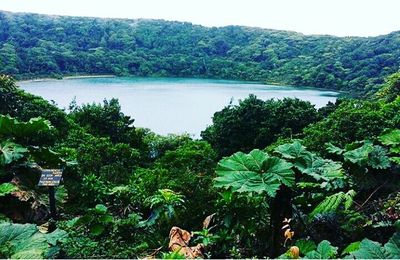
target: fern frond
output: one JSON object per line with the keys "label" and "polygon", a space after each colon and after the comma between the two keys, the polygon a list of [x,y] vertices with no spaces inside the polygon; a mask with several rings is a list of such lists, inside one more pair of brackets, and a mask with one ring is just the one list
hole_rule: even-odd
{"label": "fern frond", "polygon": [[335,212],[342,205],[343,205],[345,210],[347,210],[351,207],[353,203],[353,199],[356,194],[354,190],[350,190],[347,192],[339,192],[327,197],[319,204],[317,206],[311,213],[310,216],[311,218],[318,214]]}

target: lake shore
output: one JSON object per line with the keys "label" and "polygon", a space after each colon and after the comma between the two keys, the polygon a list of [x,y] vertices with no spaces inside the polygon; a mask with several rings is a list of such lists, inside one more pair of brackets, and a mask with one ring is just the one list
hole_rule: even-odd
{"label": "lake shore", "polygon": [[92,78],[108,78],[117,77],[117,76],[110,74],[105,74],[103,75],[78,75],[64,76],[61,78],[52,78],[48,77],[42,78],[36,78],[30,79],[18,80],[17,83],[36,82],[52,81],[73,79]]}
{"label": "lake shore", "polygon": [[[51,81],[67,80],[74,79],[97,78],[114,78],[125,77],[123,76],[119,76],[111,74],[88,75],[83,74],[81,75],[66,75],[59,78],[51,77],[36,78],[17,80],[17,83],[46,82]],[[325,91],[332,91],[340,94],[338,95],[333,95],[338,97],[340,96],[343,97],[347,96],[348,92],[334,89],[329,89],[305,86],[301,86],[291,85],[285,83],[261,81],[251,81],[231,80],[233,81],[246,83],[251,84],[261,84],[266,86],[281,87],[289,87],[305,89]],[[202,80],[200,79],[221,80],[228,80],[226,79],[199,78],[182,77],[178,78],[172,77],[160,77],[149,76],[145,77],[138,77],[140,78],[145,78],[154,79],[158,78],[175,79],[197,79]],[[136,77],[138,76],[124,76],[127,77]]]}

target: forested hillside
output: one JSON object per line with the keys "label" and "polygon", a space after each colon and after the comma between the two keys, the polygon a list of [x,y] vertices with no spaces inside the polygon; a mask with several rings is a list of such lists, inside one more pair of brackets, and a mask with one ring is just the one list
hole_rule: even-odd
{"label": "forested hillside", "polygon": [[0,12],[0,72],[10,74],[20,78],[42,77],[49,76],[57,77],[67,74],[106,74],[152,76],[202,77],[215,78],[253,80],[265,82],[364,92],[373,90],[375,85],[383,82],[383,78],[397,71],[400,65],[400,32],[394,32],[388,35],[367,38],[357,37],[309,36],[293,32],[234,26],[215,28],[204,27],[187,23],[156,20],[129,20],[68,17]]}

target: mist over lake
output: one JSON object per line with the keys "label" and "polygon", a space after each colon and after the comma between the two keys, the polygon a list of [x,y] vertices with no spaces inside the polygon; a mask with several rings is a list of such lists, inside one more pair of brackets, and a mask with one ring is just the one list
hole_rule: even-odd
{"label": "mist over lake", "polygon": [[213,114],[230,103],[237,104],[238,100],[246,98],[250,94],[254,94],[259,98],[264,100],[273,98],[280,99],[287,97],[296,98],[309,101],[317,108],[322,107],[330,101],[334,102],[338,93],[332,91],[304,88],[297,88],[285,86],[274,86],[248,82],[223,80],[168,78],[107,77],[103,78],[88,78],[36,81],[25,81],[19,82],[20,87],[30,93],[41,96],[47,100],[53,100],[58,107],[67,109],[71,101],[75,99],[78,105],[95,102],[99,103],[105,99],[118,98],[123,112],[135,119],[134,126],[149,128],[156,133],[164,135],[170,133],[180,134],[186,132],[198,137],[201,131],[205,129],[207,125],[211,124]]}

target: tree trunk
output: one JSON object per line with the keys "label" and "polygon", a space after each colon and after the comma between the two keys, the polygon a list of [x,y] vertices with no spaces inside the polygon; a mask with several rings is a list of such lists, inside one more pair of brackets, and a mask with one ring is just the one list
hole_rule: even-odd
{"label": "tree trunk", "polygon": [[272,241],[270,253],[270,258],[275,258],[279,256],[285,252],[283,245],[285,239],[284,236],[284,230],[282,230],[283,222],[286,217],[288,219],[292,217],[292,208],[291,204],[292,196],[292,190],[285,186],[283,184],[280,189],[277,193],[272,203],[271,208],[271,225],[272,237],[271,241]]}

